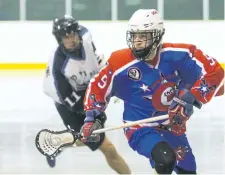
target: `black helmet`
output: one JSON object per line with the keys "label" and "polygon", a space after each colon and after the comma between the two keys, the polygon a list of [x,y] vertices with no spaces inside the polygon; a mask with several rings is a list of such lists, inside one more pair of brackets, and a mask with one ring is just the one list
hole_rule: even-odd
{"label": "black helmet", "polygon": [[[59,44],[62,44],[62,37],[63,37],[69,34],[74,33],[78,33],[79,37],[80,35],[80,28],[77,20],[71,16],[67,15],[63,16],[64,17],[54,19],[53,23],[53,27],[52,32],[56,39]],[[80,38],[81,40],[81,37]]]}

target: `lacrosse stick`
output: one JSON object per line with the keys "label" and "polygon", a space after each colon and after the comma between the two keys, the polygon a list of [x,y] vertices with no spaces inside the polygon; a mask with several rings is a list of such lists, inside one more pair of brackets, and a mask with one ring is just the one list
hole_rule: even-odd
{"label": "lacrosse stick", "polygon": [[[64,148],[73,146],[77,139],[78,139],[82,138],[81,134],[73,131],[72,130],[56,131],[52,131],[47,129],[43,129],[37,134],[35,142],[36,146],[40,153],[46,156],[52,157],[56,157]],[[161,120],[168,119],[168,115],[164,115],[162,116],[154,117],[127,123],[117,126],[110,127],[97,130],[93,131],[92,135],[93,134],[98,134],[114,130],[122,129],[125,128],[141,124],[155,122]]]}

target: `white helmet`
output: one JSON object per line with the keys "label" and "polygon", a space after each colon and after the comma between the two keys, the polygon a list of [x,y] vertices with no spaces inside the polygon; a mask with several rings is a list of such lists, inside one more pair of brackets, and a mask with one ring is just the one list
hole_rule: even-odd
{"label": "white helmet", "polygon": [[[127,36],[127,43],[129,47],[132,51],[135,57],[140,60],[146,60],[152,54],[153,58],[155,56],[157,48],[158,48],[162,41],[162,35],[163,37],[165,31],[163,21],[158,11],[154,9],[139,9],[132,15],[128,23]],[[137,33],[141,33],[146,35],[146,44],[145,48],[137,49],[134,45],[134,34],[136,34]]]}

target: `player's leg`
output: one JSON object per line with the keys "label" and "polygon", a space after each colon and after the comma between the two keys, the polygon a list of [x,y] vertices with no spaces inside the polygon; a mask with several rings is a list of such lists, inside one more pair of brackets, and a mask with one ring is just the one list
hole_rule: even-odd
{"label": "player's leg", "polygon": [[196,174],[196,163],[195,158],[193,154],[192,150],[187,139],[186,134],[184,134],[180,136],[176,136],[169,132],[165,132],[164,134],[163,132],[164,137],[170,144],[173,149],[174,149],[176,156],[177,162],[178,160],[175,170],[177,174]]}
{"label": "player's leg", "polygon": [[176,166],[175,170],[177,174],[197,174],[197,172],[195,171],[187,170],[183,168]]}
{"label": "player's leg", "polygon": [[[77,114],[73,112],[68,110],[65,106],[57,103],[55,103],[56,108],[63,122],[66,127],[66,128],[71,129],[77,132],[81,131],[79,130],[82,125],[79,123],[82,123],[82,121],[80,118],[81,121],[79,121],[79,117],[77,120],[76,115]],[[54,167],[56,163],[56,158],[54,157],[46,157],[46,159],[50,167]],[[84,144],[80,143],[82,142],[77,141],[75,144],[78,146],[83,146]]]}
{"label": "player's leg", "polygon": [[[101,152],[105,155],[107,162],[112,169],[113,169],[117,172],[123,174],[130,174],[130,170],[129,170],[128,166],[122,158],[117,152],[115,148],[111,142],[105,137],[105,133],[101,133],[100,136],[100,140],[99,142],[91,143],[85,143],[86,147],[87,146],[93,151],[100,149]],[[81,127],[83,126],[85,117],[85,113],[82,112],[82,109],[80,112],[76,113],[69,111],[63,106],[59,104],[56,104],[57,109],[62,119],[64,124],[67,128],[72,129],[77,132],[80,132]],[[84,145],[80,142],[77,143],[77,146],[81,146]]]}
{"label": "player's leg", "polygon": [[129,139],[129,144],[132,149],[136,151],[141,155],[145,156],[146,157],[150,160],[151,165],[155,170],[158,174],[170,174],[173,172],[176,162],[176,157],[174,151],[161,134],[161,133],[157,131],[153,128],[147,127],[143,127],[133,132]]}
{"label": "player's leg", "polygon": [[[80,132],[80,128],[82,127],[83,120],[83,116],[80,117],[80,114],[75,112],[70,111],[63,105],[56,103],[55,105],[58,112],[66,128],[69,129],[74,130],[76,132]],[[78,140],[76,141],[74,146],[86,146],[80,141]]]}
{"label": "player's leg", "polygon": [[[108,164],[113,170],[119,174],[131,174],[131,172],[127,164],[124,160],[119,154],[116,150],[115,146],[111,143],[111,142],[105,135],[105,133],[101,133],[100,136],[100,140],[99,142],[85,143],[92,151],[94,151],[98,149],[103,153],[106,159]],[[81,114],[80,116],[79,114],[79,118],[82,118],[82,121],[79,122],[83,125],[85,116],[85,114]]]}
{"label": "player's leg", "polygon": [[171,174],[173,172],[176,162],[176,158],[175,154],[173,150],[168,143],[164,141],[161,141],[157,143],[152,150],[151,154],[151,158],[154,162],[154,167],[155,171],[159,174]]}
{"label": "player's leg", "polygon": [[105,137],[102,143],[99,148],[102,153],[104,154],[107,161],[107,162],[111,168],[115,170],[118,174],[131,174],[131,171],[129,167],[125,161],[117,151],[115,147],[110,140],[106,137]]}

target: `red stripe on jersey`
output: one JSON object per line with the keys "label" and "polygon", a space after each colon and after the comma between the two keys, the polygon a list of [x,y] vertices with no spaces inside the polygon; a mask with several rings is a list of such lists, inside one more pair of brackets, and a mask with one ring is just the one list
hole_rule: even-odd
{"label": "red stripe on jersey", "polygon": [[224,71],[222,67],[218,62],[217,60],[204,53],[194,45],[188,44],[184,44],[180,43],[176,44],[170,43],[164,43],[163,45],[163,49],[172,48],[170,49],[175,51],[179,49],[187,49],[191,58],[200,63],[201,65],[197,63],[205,72],[201,78],[201,79],[196,81],[191,90],[191,91],[195,96],[195,97],[203,103],[207,103],[208,102],[215,96],[223,95],[224,93]]}
{"label": "red stripe on jersey", "polygon": [[103,68],[91,81],[87,89],[86,94],[84,100],[84,109],[87,110],[95,109],[104,110],[107,104],[109,99],[108,98],[110,95],[114,76],[118,70],[134,60],[135,60],[132,55],[130,49],[121,49],[123,50],[119,50],[112,53],[108,61],[108,65]]}

